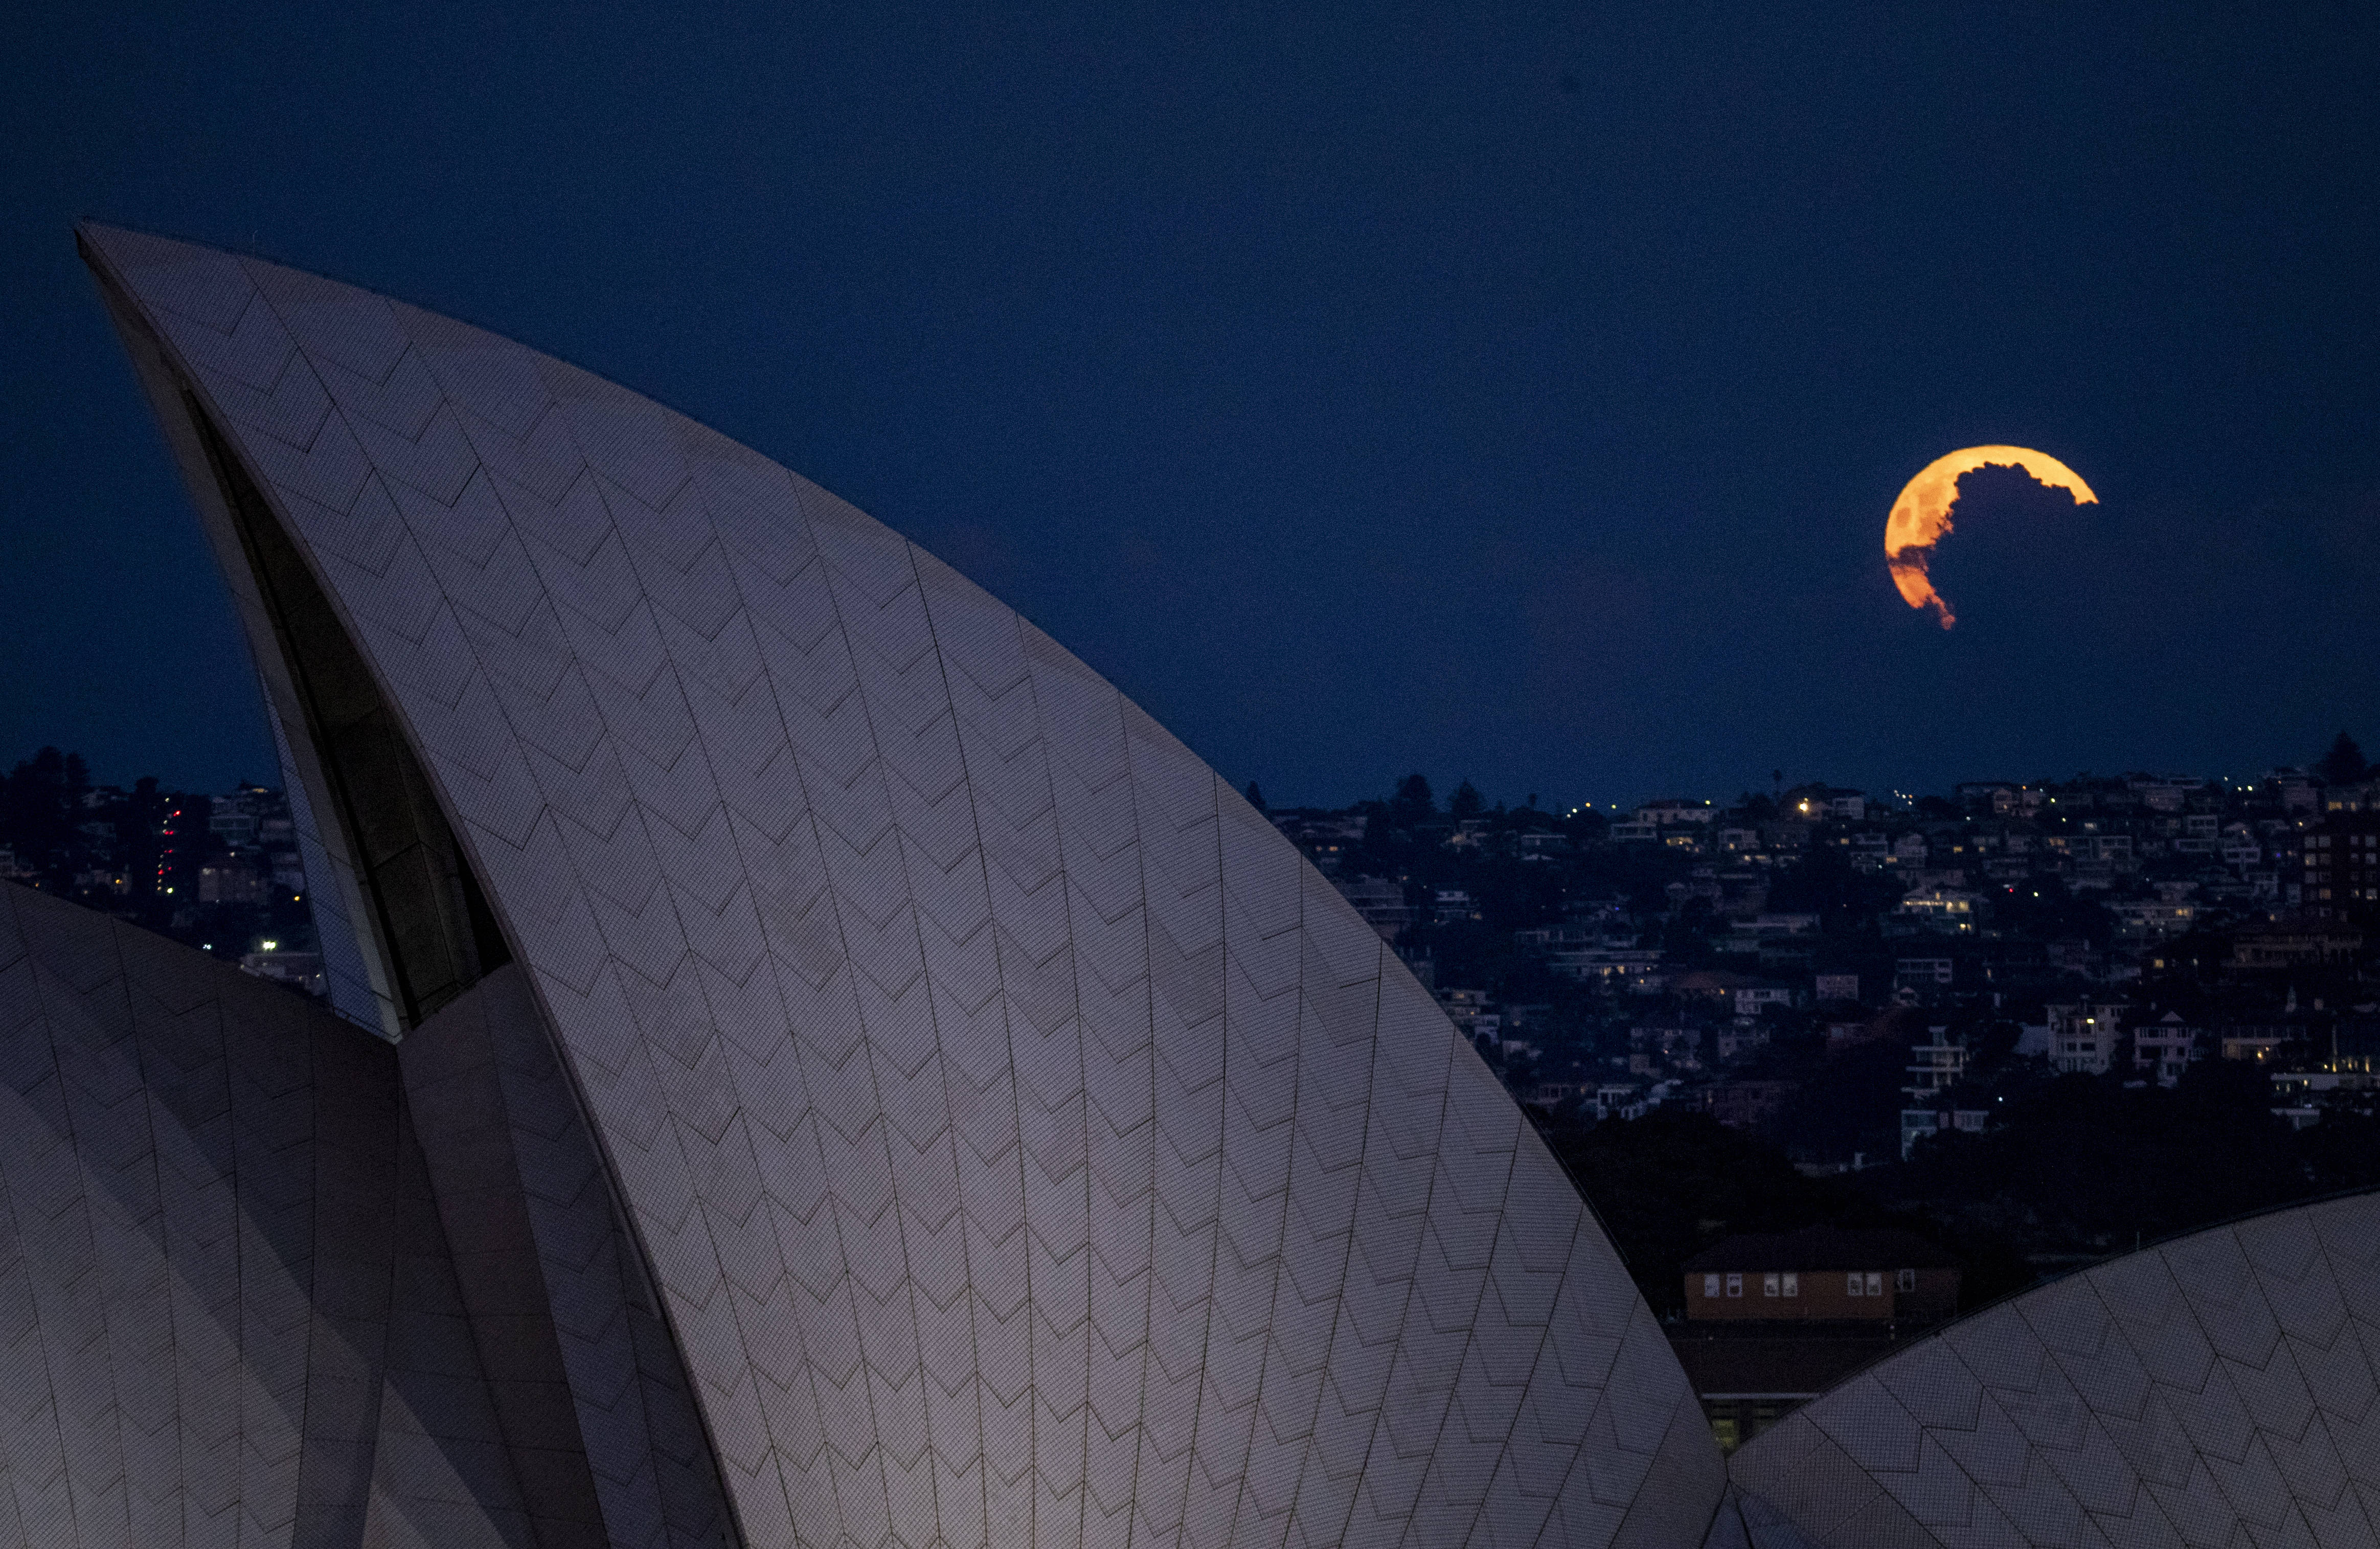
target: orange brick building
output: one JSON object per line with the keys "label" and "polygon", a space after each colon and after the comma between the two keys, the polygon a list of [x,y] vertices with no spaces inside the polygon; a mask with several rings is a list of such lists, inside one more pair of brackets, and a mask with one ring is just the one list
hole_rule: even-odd
{"label": "orange brick building", "polygon": [[1749,1234],[1730,1237],[1683,1262],[1687,1316],[1694,1320],[1830,1322],[1932,1322],[1957,1311],[1961,1277],[1957,1262],[1942,1249],[1907,1232],[1817,1227],[1783,1234]]}

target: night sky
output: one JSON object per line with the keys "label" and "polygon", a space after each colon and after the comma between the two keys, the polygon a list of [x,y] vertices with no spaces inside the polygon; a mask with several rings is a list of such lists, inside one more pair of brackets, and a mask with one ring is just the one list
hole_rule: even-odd
{"label": "night sky", "polygon": [[[710,6],[696,20],[490,7],[50,7],[16,22],[0,72],[0,394],[9,467],[0,490],[0,759],[50,742],[85,749],[99,779],[222,786],[273,764],[226,598],[69,236],[82,214],[265,255],[488,326],[617,379],[795,466],[953,562],[1106,672],[1236,782],[1257,778],[1275,804],[1354,800],[1410,768],[1549,804],[1767,788],[1770,770],[1876,789],[2134,768],[2237,775],[2315,758],[2340,728],[2380,744],[2379,8],[2364,5],[1720,5],[910,7],[875,0],[836,7]],[[2034,446],[2072,465],[2103,502],[2080,509],[2018,475],[1973,476],[1933,573],[1961,617],[1947,635],[1894,595],[1880,544],[1894,493],[1934,456],[1978,442]]]}

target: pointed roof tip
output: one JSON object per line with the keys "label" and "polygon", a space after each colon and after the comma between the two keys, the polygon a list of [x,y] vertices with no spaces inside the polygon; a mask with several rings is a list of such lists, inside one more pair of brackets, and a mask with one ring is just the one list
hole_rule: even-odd
{"label": "pointed roof tip", "polygon": [[125,238],[138,238],[171,242],[176,239],[156,236],[138,228],[85,215],[77,217],[72,223],[71,229],[79,244],[104,244]]}
{"label": "pointed roof tip", "polygon": [[78,251],[87,264],[96,267],[102,259],[120,267],[130,252],[151,245],[169,251],[186,250],[194,255],[212,253],[206,246],[155,234],[137,228],[85,216],[76,219],[72,226]]}
{"label": "pointed roof tip", "polygon": [[75,219],[71,227],[77,256],[103,287],[124,284],[127,258],[143,243],[156,242],[174,247],[183,246],[166,238],[154,237],[133,228],[84,216]]}
{"label": "pointed roof tip", "polygon": [[79,250],[89,263],[96,254],[116,268],[263,262],[286,267],[253,249],[195,239],[85,216],[77,218],[72,226]]}
{"label": "pointed roof tip", "polygon": [[117,228],[87,216],[77,217],[71,224],[70,228],[78,255],[88,266],[94,262],[96,250],[103,238],[102,234],[111,234]]}
{"label": "pointed roof tip", "polygon": [[79,216],[72,223],[72,229],[79,242],[94,244],[105,248],[126,244],[153,244],[169,248],[187,249],[194,253],[237,256],[213,245],[148,229],[89,216]]}

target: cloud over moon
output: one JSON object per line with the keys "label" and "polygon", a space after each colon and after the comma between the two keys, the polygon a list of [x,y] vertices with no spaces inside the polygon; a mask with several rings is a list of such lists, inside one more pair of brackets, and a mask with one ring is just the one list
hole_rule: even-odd
{"label": "cloud over moon", "polygon": [[1892,578],[1900,593],[1912,609],[1934,609],[1943,629],[1950,629],[1957,620],[1948,602],[1934,587],[1927,574],[1935,545],[1953,529],[1952,512],[1959,496],[1959,479],[1966,473],[1985,466],[2011,466],[2022,470],[2047,488],[2069,490],[2077,504],[2096,503],[2096,497],[2084,481],[2062,462],[2039,452],[2009,445],[1983,445],[1950,453],[1932,462],[1909,481],[1892,505],[1885,535],[1885,548]]}

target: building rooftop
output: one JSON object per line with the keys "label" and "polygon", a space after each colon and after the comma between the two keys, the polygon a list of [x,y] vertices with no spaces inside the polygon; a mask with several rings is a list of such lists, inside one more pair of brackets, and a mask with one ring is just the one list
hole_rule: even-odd
{"label": "building rooftop", "polygon": [[1788,1233],[1734,1235],[1683,1261],[1682,1268],[1691,1272],[1712,1270],[1755,1271],[1818,1270],[1882,1267],[1958,1267],[1958,1261],[1941,1248],[1909,1232],[1893,1229],[1854,1229],[1831,1227],[1813,1227]]}

